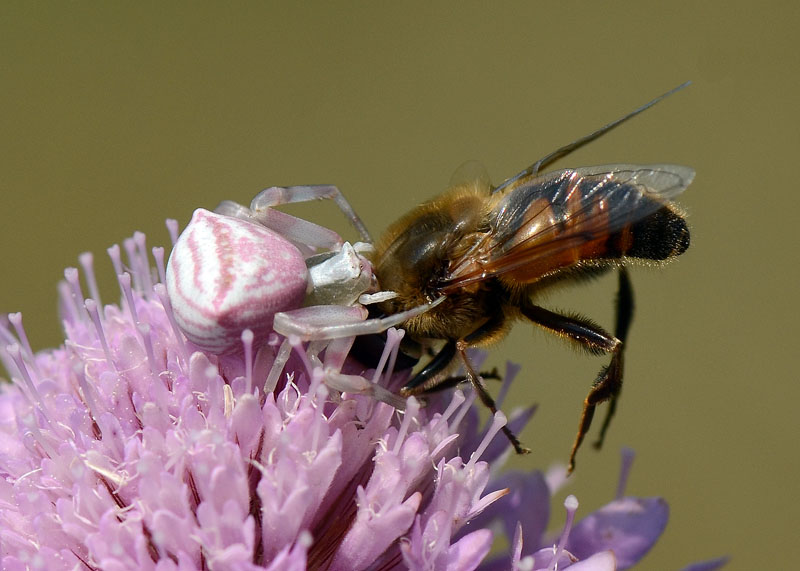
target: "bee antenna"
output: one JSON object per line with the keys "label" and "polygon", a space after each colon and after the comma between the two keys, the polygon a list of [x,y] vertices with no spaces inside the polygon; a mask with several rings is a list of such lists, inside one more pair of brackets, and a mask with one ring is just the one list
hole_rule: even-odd
{"label": "bee antenna", "polygon": [[631,112],[607,124],[591,133],[555,150],[542,158],[526,169],[502,183],[492,192],[497,192],[523,177],[536,174],[548,165],[568,155],[574,151],[591,142],[628,120],[638,115],[662,100],[678,91],[683,89],[692,83],[688,81],[666,92]]}

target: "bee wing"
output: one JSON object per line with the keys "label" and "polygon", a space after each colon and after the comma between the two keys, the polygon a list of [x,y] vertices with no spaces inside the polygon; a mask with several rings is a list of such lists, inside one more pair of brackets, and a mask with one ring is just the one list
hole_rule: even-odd
{"label": "bee wing", "polygon": [[451,263],[448,274],[442,281],[442,290],[446,292],[486,278],[513,274],[514,279],[528,284],[552,270],[558,256],[570,250],[575,251],[591,242],[600,240],[648,216],[667,204],[690,184],[694,176],[693,168],[675,165],[631,165],[617,164],[556,171],[542,175],[530,175],[514,181],[508,185],[489,215],[489,229],[462,255]]}
{"label": "bee wing", "polygon": [[451,176],[449,184],[449,188],[460,186],[474,186],[481,189],[486,189],[487,195],[492,187],[490,178],[487,170],[485,166],[482,162],[475,160],[470,160],[461,164]]}

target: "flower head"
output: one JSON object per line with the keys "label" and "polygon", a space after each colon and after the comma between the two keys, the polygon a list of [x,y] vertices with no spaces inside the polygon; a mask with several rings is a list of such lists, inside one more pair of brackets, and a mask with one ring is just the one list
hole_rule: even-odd
{"label": "flower head", "polygon": [[[178,317],[167,294],[164,249],[154,248],[150,260],[142,233],[123,244],[128,258],[123,264],[120,247],[109,249],[121,290],[121,303],[101,305],[90,254],[80,258],[89,298],[85,298],[78,270],[68,269],[60,289],[65,341],[60,348],[34,353],[28,343],[19,313],[0,323],[0,356],[11,379],[0,395],[0,564],[3,569],[153,569],[158,571],[204,569],[447,569],[536,568],[612,569],[634,563],[657,538],[667,514],[660,500],[644,501],[640,515],[631,516],[627,497],[619,508],[601,510],[572,527],[571,520],[558,541],[545,538],[553,486],[540,472],[512,473],[493,479],[490,467],[503,459],[509,442],[496,436],[506,419],[500,412],[481,430],[470,398],[458,391],[435,396],[423,407],[411,397],[401,413],[389,404],[409,373],[392,371],[402,333],[390,329],[376,371],[347,359],[352,337],[306,343],[293,336],[283,338],[266,327],[254,333],[246,320],[216,323],[212,314],[208,336],[187,334],[185,316]],[[274,280],[262,266],[260,286],[291,281],[292,298],[256,312],[257,320],[294,306],[302,269],[297,267]],[[511,552],[486,562],[493,540],[491,520],[501,521],[513,543]],[[531,417],[532,408],[512,417],[517,428]],[[609,541],[598,540],[611,521],[616,534]],[[231,331],[239,331],[241,350],[232,350]],[[506,383],[516,374],[509,368]]]}

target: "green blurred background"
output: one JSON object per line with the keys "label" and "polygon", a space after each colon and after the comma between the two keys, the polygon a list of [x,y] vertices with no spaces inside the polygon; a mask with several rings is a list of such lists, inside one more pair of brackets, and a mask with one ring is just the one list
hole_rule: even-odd
{"label": "green blurred background", "polygon": [[[84,250],[96,252],[108,301],[116,294],[104,248],[142,229],[152,245],[167,243],[163,219],[175,216],[183,226],[196,206],[214,207],[223,197],[243,202],[272,184],[334,183],[343,190],[375,234],[410,206],[444,189],[454,169],[466,159],[481,159],[497,183],[562,144],[587,133],[687,79],[695,84],[555,167],[622,162],[672,162],[694,166],[698,176],[682,200],[693,229],[693,246],[675,265],[634,271],[638,308],[626,360],[626,390],[604,451],[582,450],[569,489],[580,498],[582,515],[612,499],[617,476],[619,447],[629,445],[638,452],[628,492],[666,497],[672,509],[668,530],[641,568],[674,570],[693,560],[731,554],[730,569],[794,568],[798,557],[798,461],[797,302],[798,188],[792,170],[800,150],[800,9],[796,3],[555,2],[487,4],[468,4],[176,4],[3,3],[0,7],[0,190],[2,194],[0,311],[22,311],[34,348],[54,347],[62,340],[56,310],[56,283]],[[495,365],[507,358],[523,362],[523,372],[506,406],[539,402],[540,408],[522,439],[534,452],[512,465],[530,468],[566,460],[585,392],[604,360],[580,354],[523,324],[491,356]],[[548,301],[553,307],[577,310],[611,326],[614,279],[608,278],[590,286],[560,291]],[[331,203],[292,209],[356,238]],[[561,509],[554,512],[554,526],[564,521]]]}

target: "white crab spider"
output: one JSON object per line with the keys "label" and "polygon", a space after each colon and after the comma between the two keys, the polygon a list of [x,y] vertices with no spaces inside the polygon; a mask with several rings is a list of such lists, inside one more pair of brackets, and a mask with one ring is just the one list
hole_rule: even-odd
{"label": "white crab spider", "polygon": [[[314,257],[307,259],[313,262],[310,268],[312,286],[307,294],[307,307],[275,313],[273,329],[284,336],[295,335],[304,341],[333,339],[378,333],[399,325],[439,304],[444,298],[384,318],[366,319],[368,313],[362,306],[360,312],[353,312],[352,303],[357,300],[364,305],[390,299],[396,294],[392,292],[369,293],[362,275],[354,269],[354,252],[365,253],[372,251],[371,238],[364,224],[339,189],[331,185],[313,186],[271,187],[258,194],[248,208],[231,201],[223,201],[214,212],[257,222],[277,232],[297,245],[331,250],[335,252],[320,255],[328,259],[317,265]],[[352,251],[336,232],[276,210],[272,206],[329,198],[334,201],[367,243],[356,243]]]}
{"label": "white crab spider", "polygon": [[[405,400],[377,384],[389,351],[396,351],[399,338],[393,336],[379,368],[371,382],[360,376],[341,374],[341,368],[355,336],[383,332],[429,309],[433,303],[385,318],[369,320],[365,305],[394,297],[392,292],[378,292],[370,262],[362,255],[372,251],[371,238],[364,225],[336,186],[269,187],[254,198],[249,208],[231,201],[223,201],[213,213],[199,208],[173,248],[167,272],[167,288],[177,321],[189,340],[202,349],[220,354],[240,351],[242,330],[252,330],[257,346],[263,346],[270,332],[275,331],[286,338],[276,353],[264,387],[265,391],[274,388],[292,346],[298,346],[300,341],[310,342],[308,353],[314,363],[323,366],[326,386],[337,391],[370,395],[397,408],[403,408]],[[355,227],[364,241],[350,246],[334,231],[276,210],[272,206],[318,199],[332,199]],[[316,356],[325,348],[325,364]]]}

